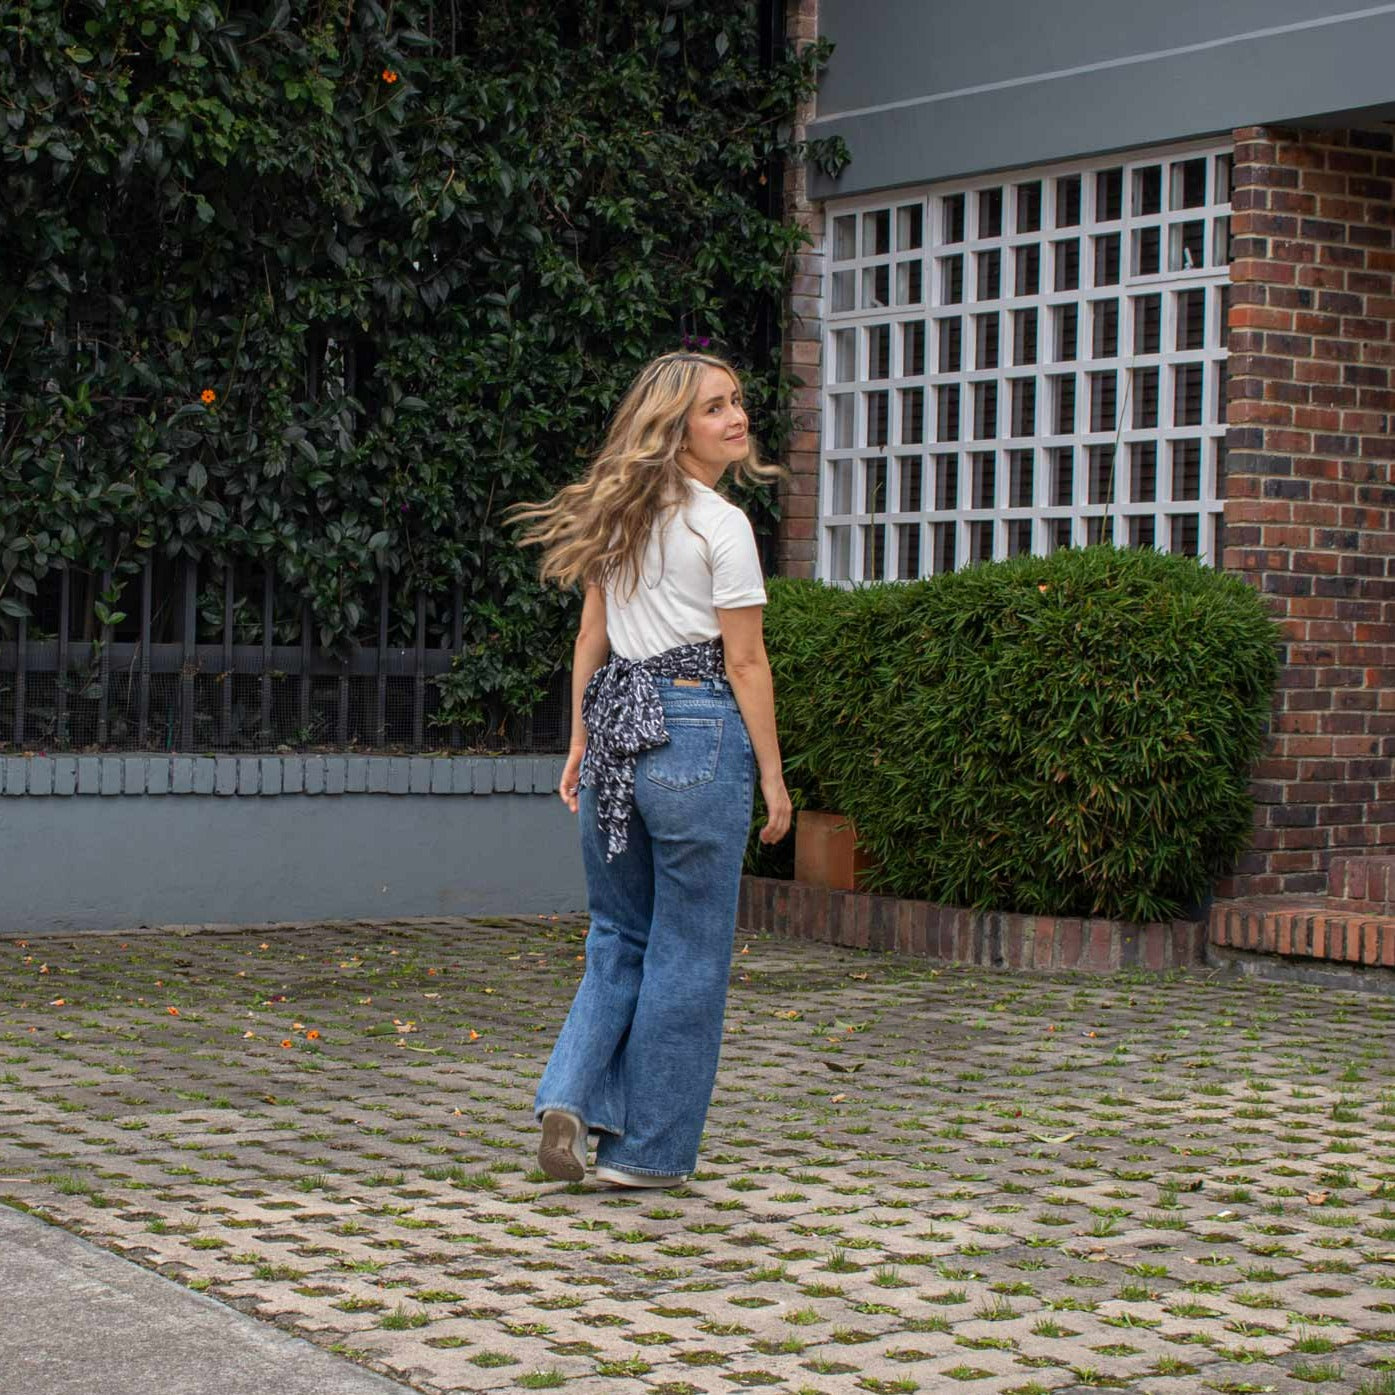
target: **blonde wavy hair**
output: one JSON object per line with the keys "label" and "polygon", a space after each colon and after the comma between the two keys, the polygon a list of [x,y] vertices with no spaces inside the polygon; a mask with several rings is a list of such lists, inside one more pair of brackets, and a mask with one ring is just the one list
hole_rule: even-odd
{"label": "blonde wavy hair", "polygon": [[[704,372],[721,368],[740,389],[740,380],[734,368],[719,356],[677,351],[656,357],[637,374],[616,410],[603,443],[580,480],[563,488],[546,503],[516,505],[509,518],[529,524],[520,541],[543,548],[540,576],[562,586],[603,584],[631,593],[637,585],[644,552],[656,517],[677,508],[685,496],[687,475],[677,461],[688,414],[696,400]],[[753,443],[748,445],[747,454],[732,464],[736,477],[753,481],[771,480],[784,473],[779,466],[761,463]]]}

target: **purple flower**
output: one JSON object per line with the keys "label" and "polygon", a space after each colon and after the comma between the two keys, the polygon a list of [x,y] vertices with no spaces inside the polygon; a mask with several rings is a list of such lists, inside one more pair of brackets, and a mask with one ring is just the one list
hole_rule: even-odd
{"label": "purple flower", "polygon": [[705,349],[710,346],[710,337],[705,336],[698,339],[697,342],[699,347]]}

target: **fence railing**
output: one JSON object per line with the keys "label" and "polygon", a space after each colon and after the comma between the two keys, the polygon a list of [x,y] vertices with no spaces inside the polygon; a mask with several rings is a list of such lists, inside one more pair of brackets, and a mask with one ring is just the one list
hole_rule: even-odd
{"label": "fence railing", "polygon": [[232,751],[292,749],[561,751],[566,747],[568,719],[567,676],[558,675],[539,710],[527,717],[503,713],[487,728],[468,729],[442,722],[436,677],[446,672],[463,644],[464,596],[459,587],[447,603],[416,594],[409,643],[400,643],[404,622],[385,577],[379,587],[375,639],[340,657],[317,646],[313,616],[304,604],[284,605],[272,575],[234,567],[202,568],[190,560],[169,564],[148,563],[125,587],[123,617],[116,625],[99,621],[92,598],[111,591],[112,577],[62,569],[50,574],[31,606],[33,619],[6,620],[0,634],[0,746],[18,749]]}

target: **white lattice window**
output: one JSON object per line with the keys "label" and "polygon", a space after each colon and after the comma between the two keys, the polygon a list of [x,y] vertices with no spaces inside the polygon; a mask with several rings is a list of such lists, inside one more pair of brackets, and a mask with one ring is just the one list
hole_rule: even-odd
{"label": "white lattice window", "polygon": [[1216,559],[1224,437],[1230,149],[1190,147],[1021,172],[829,208],[829,261],[825,284],[825,386],[819,575],[841,581],[913,578],[986,560],[1107,540]]}

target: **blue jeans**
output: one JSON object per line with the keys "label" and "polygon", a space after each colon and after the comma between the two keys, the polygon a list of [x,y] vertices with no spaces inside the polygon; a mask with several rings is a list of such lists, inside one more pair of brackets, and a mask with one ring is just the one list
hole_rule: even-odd
{"label": "blue jeans", "polygon": [[575,1113],[598,1138],[597,1162],[632,1172],[666,1177],[693,1171],[717,1069],[731,960],[741,868],[752,813],[754,761],[747,731],[729,687],[721,678],[690,686],[656,679],[671,741],[639,755],[627,849],[607,864],[605,838],[597,824],[595,791],[582,789],[579,812],[590,916],[584,976],[536,1093],[535,1113],[558,1108]]}

